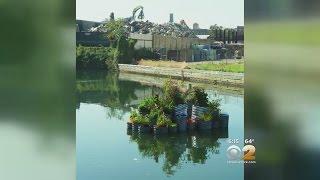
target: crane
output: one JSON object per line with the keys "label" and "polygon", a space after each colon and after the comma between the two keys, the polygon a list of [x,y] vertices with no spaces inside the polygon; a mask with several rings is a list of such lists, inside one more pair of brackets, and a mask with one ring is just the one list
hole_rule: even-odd
{"label": "crane", "polygon": [[135,21],[137,11],[141,10],[140,11],[140,12],[138,16],[138,19],[143,20],[141,19],[145,19],[144,18],[143,6],[137,6],[137,7],[133,9],[131,20],[131,21]]}

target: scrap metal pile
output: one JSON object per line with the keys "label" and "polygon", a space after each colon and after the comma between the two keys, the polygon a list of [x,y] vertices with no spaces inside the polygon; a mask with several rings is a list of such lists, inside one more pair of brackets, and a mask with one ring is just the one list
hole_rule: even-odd
{"label": "scrap metal pile", "polygon": [[[184,22],[185,21],[180,21],[183,22],[179,24],[177,23],[170,23],[158,24],[147,21],[136,21],[130,22],[126,21],[125,26],[126,31],[127,29],[127,33],[149,34],[154,34],[166,36],[178,37],[182,37],[197,38],[197,37],[194,33]],[[90,32],[107,32],[107,30],[103,24],[102,25],[90,29]]]}
{"label": "scrap metal pile", "polygon": [[167,36],[178,37],[182,37],[197,38],[197,37],[191,29],[182,21],[184,23],[177,24],[179,23],[170,23],[158,24],[146,21],[147,22],[139,21],[135,21],[129,24],[131,33],[146,34],[150,34],[148,33]]}
{"label": "scrap metal pile", "polygon": [[[144,17],[144,10],[143,6],[138,6],[132,10],[132,16],[123,19],[125,24],[124,27],[126,30],[127,34],[131,33],[146,34],[156,34],[166,36],[178,37],[182,37],[197,38],[197,37],[194,33],[187,25],[184,20],[181,20],[179,24],[177,23],[170,23],[158,24],[147,21],[143,21]],[[105,28],[105,24],[101,24],[100,26],[91,28],[89,31],[92,32],[107,32],[107,29]],[[110,21],[114,21],[114,14],[113,11],[110,15]],[[136,17],[139,10],[140,12],[137,18],[140,20],[136,21]]]}

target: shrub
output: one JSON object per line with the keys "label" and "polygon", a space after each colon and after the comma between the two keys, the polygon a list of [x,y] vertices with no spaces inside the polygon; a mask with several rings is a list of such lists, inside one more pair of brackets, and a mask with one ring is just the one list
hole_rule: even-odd
{"label": "shrub", "polygon": [[158,118],[156,125],[159,127],[164,127],[168,126],[172,124],[172,122],[168,117],[167,118],[163,112]]}
{"label": "shrub", "polygon": [[187,91],[186,96],[186,101],[195,105],[200,106],[207,107],[208,105],[208,95],[203,88],[195,87],[191,88],[193,89]]}
{"label": "shrub", "polygon": [[165,81],[163,85],[163,94],[165,102],[169,103],[173,103],[173,105],[182,104],[185,102],[185,101],[181,92],[180,91],[178,86],[176,86],[174,85],[178,83],[170,79],[169,79]]}
{"label": "shrub", "polygon": [[151,125],[155,125],[156,124],[158,119],[161,115],[163,112],[159,109],[156,108],[152,109],[148,115],[148,119],[149,119]]}
{"label": "shrub", "polygon": [[220,99],[216,99],[218,100],[213,100],[208,103],[209,111],[214,113],[218,113],[218,115],[221,111],[220,106]]}
{"label": "shrub", "polygon": [[132,63],[132,61],[134,57],[134,46],[136,42],[137,41],[133,39],[129,39],[124,36],[122,36],[118,39],[117,48],[116,46],[118,52],[115,57],[115,58],[119,63],[128,64]]}
{"label": "shrub", "polygon": [[109,39],[111,43],[111,47],[115,48],[116,50],[114,56],[113,55],[114,60],[117,60],[117,62],[126,64],[130,64],[132,61],[134,57],[135,49],[134,51],[134,46],[137,41],[133,39],[128,38],[129,34],[128,33],[127,28],[125,25],[125,20],[123,19],[116,19],[118,20],[109,21],[104,25],[107,30],[106,37],[107,38]]}
{"label": "shrub", "polygon": [[134,122],[137,118],[139,115],[137,111],[136,110],[132,110],[134,111],[131,111],[130,118],[130,122]]}
{"label": "shrub", "polygon": [[161,100],[159,102],[159,107],[165,114],[169,115],[173,113],[175,105],[174,105],[175,103],[171,100],[165,98],[161,98]]}
{"label": "shrub", "polygon": [[76,48],[76,69],[95,69],[114,70],[118,70],[117,62],[114,58],[114,54],[116,53],[115,49],[108,47],[89,47],[79,46],[77,47]]}
{"label": "shrub", "polygon": [[142,101],[140,103],[138,109],[141,114],[146,115],[150,113],[153,108],[157,108],[158,106],[159,100],[157,96],[153,96],[153,97],[146,98]]}
{"label": "shrub", "polygon": [[142,115],[138,115],[135,120],[134,123],[142,125],[150,125],[150,122],[148,118]]}

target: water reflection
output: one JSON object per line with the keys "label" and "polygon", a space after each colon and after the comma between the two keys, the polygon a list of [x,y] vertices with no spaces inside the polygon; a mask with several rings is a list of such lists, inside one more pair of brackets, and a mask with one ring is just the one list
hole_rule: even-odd
{"label": "water reflection", "polygon": [[105,107],[109,107],[108,116],[111,117],[116,117],[122,119],[125,112],[130,111],[130,107],[136,106],[140,100],[153,94],[161,92],[159,88],[143,85],[137,82],[121,80],[123,81],[118,81],[118,74],[109,74],[106,72],[97,72],[83,71],[81,72],[77,72],[76,91],[76,96],[77,102],[76,108],[79,109],[80,107],[80,103],[98,104]]}
{"label": "water reflection", "polygon": [[[152,83],[145,83],[141,77],[132,76],[130,80],[114,74],[108,74],[104,72],[78,72],[76,84],[77,114],[77,176],[79,180],[86,179],[122,179],[163,179],[167,176],[176,179],[196,179],[200,173],[205,177],[216,177],[220,179],[238,179],[243,176],[243,165],[239,164],[231,166],[227,163],[226,150],[229,144],[226,138],[236,138],[243,139],[243,98],[241,94],[234,94],[211,87],[205,88],[209,95],[209,99],[216,98],[222,99],[221,103],[223,112],[228,112],[230,116],[229,128],[228,131],[213,131],[209,133],[190,132],[185,134],[169,134],[165,136],[154,136],[150,134],[145,135],[126,133],[126,122],[130,114],[131,107],[136,107],[141,100],[154,94],[160,94],[160,89],[152,85]],[[151,77],[146,77],[151,82],[157,82],[156,79],[151,81]],[[130,173],[122,173],[125,171]]]}
{"label": "water reflection", "polygon": [[193,132],[180,134],[176,134],[164,135],[158,136],[150,134],[141,134],[128,130],[127,133],[130,137],[130,141],[134,142],[138,145],[138,149],[142,157],[152,159],[157,163],[160,163],[158,158],[164,159],[163,162],[162,169],[165,174],[169,176],[173,175],[183,164],[188,163],[201,164],[205,164],[207,159],[208,159],[215,155],[220,153],[219,149],[220,145],[219,138],[228,138],[228,129],[218,129],[214,131],[204,132]]}

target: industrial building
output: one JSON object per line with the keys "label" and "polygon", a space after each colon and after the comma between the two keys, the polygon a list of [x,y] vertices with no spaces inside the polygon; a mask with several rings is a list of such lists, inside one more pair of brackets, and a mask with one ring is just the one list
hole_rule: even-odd
{"label": "industrial building", "polygon": [[107,40],[106,35],[105,33],[95,32],[89,32],[90,29],[94,27],[96,27],[102,24],[102,22],[98,22],[82,20],[76,20],[76,43],[77,45],[90,46],[109,46],[110,42]]}
{"label": "industrial building", "polygon": [[162,60],[163,59],[173,60],[180,61],[187,61],[191,62],[196,61],[213,60],[226,59],[224,58],[232,59],[236,56],[243,56],[243,44],[227,44],[220,43],[214,40],[207,39],[191,38],[177,38],[168,36],[145,34],[137,34],[131,33],[130,38],[138,40],[135,46],[136,49],[145,48],[159,53]]}
{"label": "industrial building", "polygon": [[[194,37],[176,37],[164,34],[155,34],[149,33],[145,34],[139,33],[129,33],[129,38],[137,40],[134,48],[139,49],[144,48],[149,49],[158,53],[162,59],[181,61],[187,61],[191,62],[193,61],[216,60],[228,58],[238,58],[244,55],[243,49],[244,35],[244,26],[239,26],[231,31],[226,29],[215,32],[218,35],[214,38],[208,38],[210,29],[201,29],[198,23],[194,23],[192,31],[197,35]],[[76,41],[76,45],[93,46],[109,46],[110,43],[106,37],[106,32],[90,32],[90,28],[96,27],[102,24],[101,22],[86,21],[82,20],[77,20],[76,23],[77,28]],[[174,22],[173,15],[172,12],[169,17],[169,22]]]}

